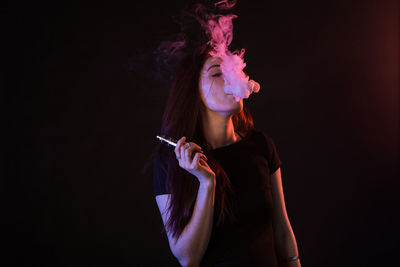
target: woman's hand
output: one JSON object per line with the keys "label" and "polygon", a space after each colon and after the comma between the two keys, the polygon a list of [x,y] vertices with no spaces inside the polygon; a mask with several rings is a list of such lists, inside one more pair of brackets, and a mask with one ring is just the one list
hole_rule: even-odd
{"label": "woman's hand", "polygon": [[[179,166],[187,171],[193,175],[196,176],[200,183],[203,184],[215,183],[215,174],[209,166],[206,161],[208,160],[206,156],[202,153],[197,151],[201,151],[201,147],[196,144],[192,142],[185,142],[187,137],[183,137],[178,140],[177,144],[174,150],[176,155],[176,157],[179,162]],[[195,153],[193,158],[192,155],[193,153]]]}

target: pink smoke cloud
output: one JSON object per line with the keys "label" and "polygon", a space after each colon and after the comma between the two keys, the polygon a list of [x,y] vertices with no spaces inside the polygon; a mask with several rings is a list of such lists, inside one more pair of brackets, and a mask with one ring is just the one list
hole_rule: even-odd
{"label": "pink smoke cloud", "polygon": [[[260,84],[253,80],[249,80],[249,76],[242,71],[247,66],[243,59],[245,49],[241,49],[241,51],[230,52],[228,48],[233,38],[233,25],[232,20],[238,16],[233,14],[223,15],[217,15],[210,13],[206,13],[202,15],[206,18],[198,20],[206,32],[210,39],[208,43],[213,49],[210,53],[211,56],[222,58],[221,69],[226,87],[224,89],[227,94],[232,94],[238,102],[241,98],[248,98],[250,94],[254,92],[257,93],[260,89]],[[236,0],[232,1],[225,0],[214,4],[217,8],[226,10],[231,8],[236,4]],[[202,11],[202,6],[199,5],[195,12],[199,13]]]}

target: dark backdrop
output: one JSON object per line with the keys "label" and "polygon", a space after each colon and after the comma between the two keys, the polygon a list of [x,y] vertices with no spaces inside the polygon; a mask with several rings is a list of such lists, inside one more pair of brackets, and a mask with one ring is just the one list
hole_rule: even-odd
{"label": "dark backdrop", "polygon": [[[82,265],[135,266],[179,266],[169,249],[166,236],[161,234],[162,222],[152,191],[152,169],[142,175],[142,170],[155,144],[168,91],[167,86],[156,72],[150,53],[159,43],[178,31],[178,27],[171,18],[185,1],[157,3],[146,1],[123,4],[115,2],[86,4],[82,1],[78,4],[24,4],[17,2],[5,10],[4,25],[9,26],[2,42],[8,45],[3,51],[2,86],[5,90],[4,144],[5,174],[1,182],[3,246],[1,264],[68,266]],[[273,137],[282,161],[282,177],[288,214],[296,237],[303,266],[387,266],[398,254],[398,218],[399,130],[398,5],[395,1],[244,1],[239,1],[236,10],[234,45],[246,48],[246,72],[262,85],[260,93],[244,100],[255,118],[255,126]]]}

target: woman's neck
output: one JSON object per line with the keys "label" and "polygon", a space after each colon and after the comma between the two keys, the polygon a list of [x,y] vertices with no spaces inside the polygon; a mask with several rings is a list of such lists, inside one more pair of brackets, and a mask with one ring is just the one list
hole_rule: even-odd
{"label": "woman's neck", "polygon": [[238,141],[240,137],[235,134],[234,127],[232,119],[232,115],[224,115],[214,111],[207,110],[205,118],[203,122],[204,135],[207,142],[210,146],[210,149],[213,149],[229,145]]}

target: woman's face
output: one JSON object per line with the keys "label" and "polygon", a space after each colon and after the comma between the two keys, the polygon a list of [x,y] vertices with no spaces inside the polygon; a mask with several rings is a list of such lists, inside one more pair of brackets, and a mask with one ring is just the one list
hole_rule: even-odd
{"label": "woman's face", "polygon": [[243,107],[243,100],[241,97],[238,103],[234,96],[230,94],[225,93],[224,88],[224,81],[222,72],[220,66],[221,62],[222,62],[220,58],[216,58],[209,56],[205,62],[200,72],[199,87],[202,100],[205,105],[208,109],[225,115],[229,115],[240,112]]}

